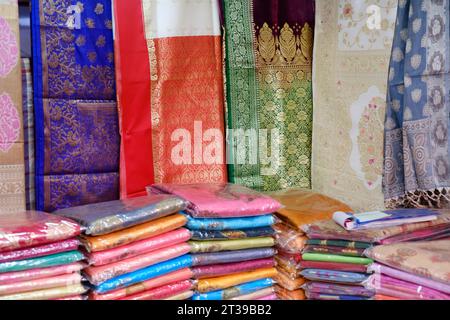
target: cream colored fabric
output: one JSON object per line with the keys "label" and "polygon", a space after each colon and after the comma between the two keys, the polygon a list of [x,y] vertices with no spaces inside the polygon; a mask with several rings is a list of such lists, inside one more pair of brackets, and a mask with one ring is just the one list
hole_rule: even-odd
{"label": "cream colored fabric", "polygon": [[397,4],[397,0],[316,0],[316,20],[313,75],[314,109],[313,136],[312,182],[314,190],[343,201],[356,210],[380,209],[384,206],[381,185],[381,180],[383,161],[383,137],[388,67],[394,31]]}

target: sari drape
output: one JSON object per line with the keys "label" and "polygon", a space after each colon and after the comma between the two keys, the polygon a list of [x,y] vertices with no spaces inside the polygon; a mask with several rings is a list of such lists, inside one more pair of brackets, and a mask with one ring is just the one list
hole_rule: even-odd
{"label": "sari drape", "polygon": [[115,6],[117,78],[121,129],[121,196],[141,194],[145,192],[145,187],[155,182],[162,183],[226,182],[226,170],[224,153],[224,118],[222,60],[218,6],[215,0],[190,1],[186,0],[166,1],[146,0],[116,1]]}
{"label": "sari drape", "polygon": [[271,191],[294,186],[310,188],[310,172],[312,121],[312,87],[311,82],[314,15],[314,2],[309,0],[247,0],[243,1],[222,1],[225,31],[227,114],[228,129],[233,129],[228,137],[229,149],[229,181],[261,190]]}
{"label": "sari drape", "polygon": [[21,79],[20,47],[19,32],[19,21],[17,1],[1,0],[0,3],[0,214],[6,214],[25,210],[24,140],[23,127]]}
{"label": "sari drape", "polygon": [[23,115],[24,143],[25,177],[25,185],[26,207],[27,210],[35,210],[35,154],[34,121],[34,112],[33,97],[32,78],[31,63],[29,58],[22,58],[22,95]]}
{"label": "sari drape", "polygon": [[118,177],[119,143],[117,113],[115,99],[114,57],[112,33],[111,0],[90,1],[60,0],[52,1],[40,0],[34,2],[32,10],[33,42],[33,62],[36,147],[36,206],[39,210],[52,211],[61,208],[118,199]]}
{"label": "sari drape", "polygon": [[312,185],[314,190],[343,201],[356,211],[379,210],[383,208],[382,181],[383,155],[383,139],[386,87],[389,58],[394,31],[397,0],[316,0],[316,24],[313,65],[314,107]]}
{"label": "sari drape", "polygon": [[449,112],[450,68],[448,62],[450,55],[449,41],[450,33],[448,26],[450,22],[450,0],[428,1],[407,0],[399,2],[397,21],[389,71],[385,132],[384,191],[386,206],[391,207],[448,207],[450,198],[450,159],[448,131],[449,127]]}

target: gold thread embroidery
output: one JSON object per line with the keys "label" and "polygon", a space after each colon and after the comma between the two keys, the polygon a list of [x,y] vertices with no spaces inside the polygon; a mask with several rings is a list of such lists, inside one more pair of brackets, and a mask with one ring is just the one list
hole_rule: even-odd
{"label": "gold thread embroidery", "polygon": [[270,66],[303,65],[309,65],[310,67],[312,55],[313,31],[309,24],[307,23],[303,26],[299,34],[295,34],[293,29],[286,22],[278,34],[266,23],[260,28],[256,39],[257,43],[256,48],[256,53],[259,64],[264,64]]}

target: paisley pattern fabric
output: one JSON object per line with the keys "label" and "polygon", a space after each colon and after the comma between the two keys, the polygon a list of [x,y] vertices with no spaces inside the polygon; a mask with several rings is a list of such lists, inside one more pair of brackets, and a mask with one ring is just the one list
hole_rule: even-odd
{"label": "paisley pattern fabric", "polygon": [[449,127],[449,111],[450,69],[449,65],[450,53],[449,45],[450,1],[446,0],[420,1],[408,0],[399,2],[399,9],[389,72],[385,140],[384,187],[385,199],[388,207],[404,206],[409,207],[427,206],[441,207],[448,206],[450,198],[450,154],[448,133]]}
{"label": "paisley pattern fabric", "polygon": [[115,101],[114,57],[112,33],[111,0],[87,1],[63,0],[54,1],[40,0],[32,8],[34,76],[34,93],[36,140],[36,207],[41,210],[52,211],[63,208],[95,202],[113,200],[118,197],[118,182],[119,146],[118,123]]}
{"label": "paisley pattern fabric", "polygon": [[230,160],[229,172],[231,181],[257,189],[271,191],[296,186],[310,188],[312,109],[312,86],[311,82],[314,17],[314,2],[306,0],[286,1],[248,0],[244,1],[222,1],[223,5],[225,32],[226,62],[227,114],[228,128],[232,130],[232,135],[228,137]]}
{"label": "paisley pattern fabric", "polygon": [[313,189],[344,202],[357,211],[378,210],[384,207],[382,188],[384,114],[388,64],[394,32],[397,0],[316,0],[316,22],[314,53],[314,107],[312,185]]}
{"label": "paisley pattern fabric", "polygon": [[19,42],[19,21],[17,1],[0,1],[0,214],[6,214],[25,210],[24,139],[22,117],[21,74]]}
{"label": "paisley pattern fabric", "polygon": [[121,160],[121,192],[123,196],[145,193],[145,187],[153,183],[176,183],[225,182],[227,178],[225,159],[225,150],[222,60],[222,48],[220,36],[219,13],[216,0],[179,0],[171,1],[143,0],[121,1],[115,0],[115,22],[118,69],[118,92],[122,139]]}

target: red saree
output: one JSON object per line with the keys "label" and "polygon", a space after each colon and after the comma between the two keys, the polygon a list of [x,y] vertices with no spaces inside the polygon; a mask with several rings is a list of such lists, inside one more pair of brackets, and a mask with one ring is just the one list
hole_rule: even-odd
{"label": "red saree", "polygon": [[[222,60],[219,15],[219,10],[214,1],[201,1],[191,2],[184,0],[170,1],[140,0],[114,1],[114,10],[116,29],[115,50],[120,123],[121,127],[121,197],[145,194],[145,186],[155,183],[227,182],[224,146],[224,117]],[[141,17],[132,20],[128,17]],[[189,15],[189,19],[182,18]]]}

